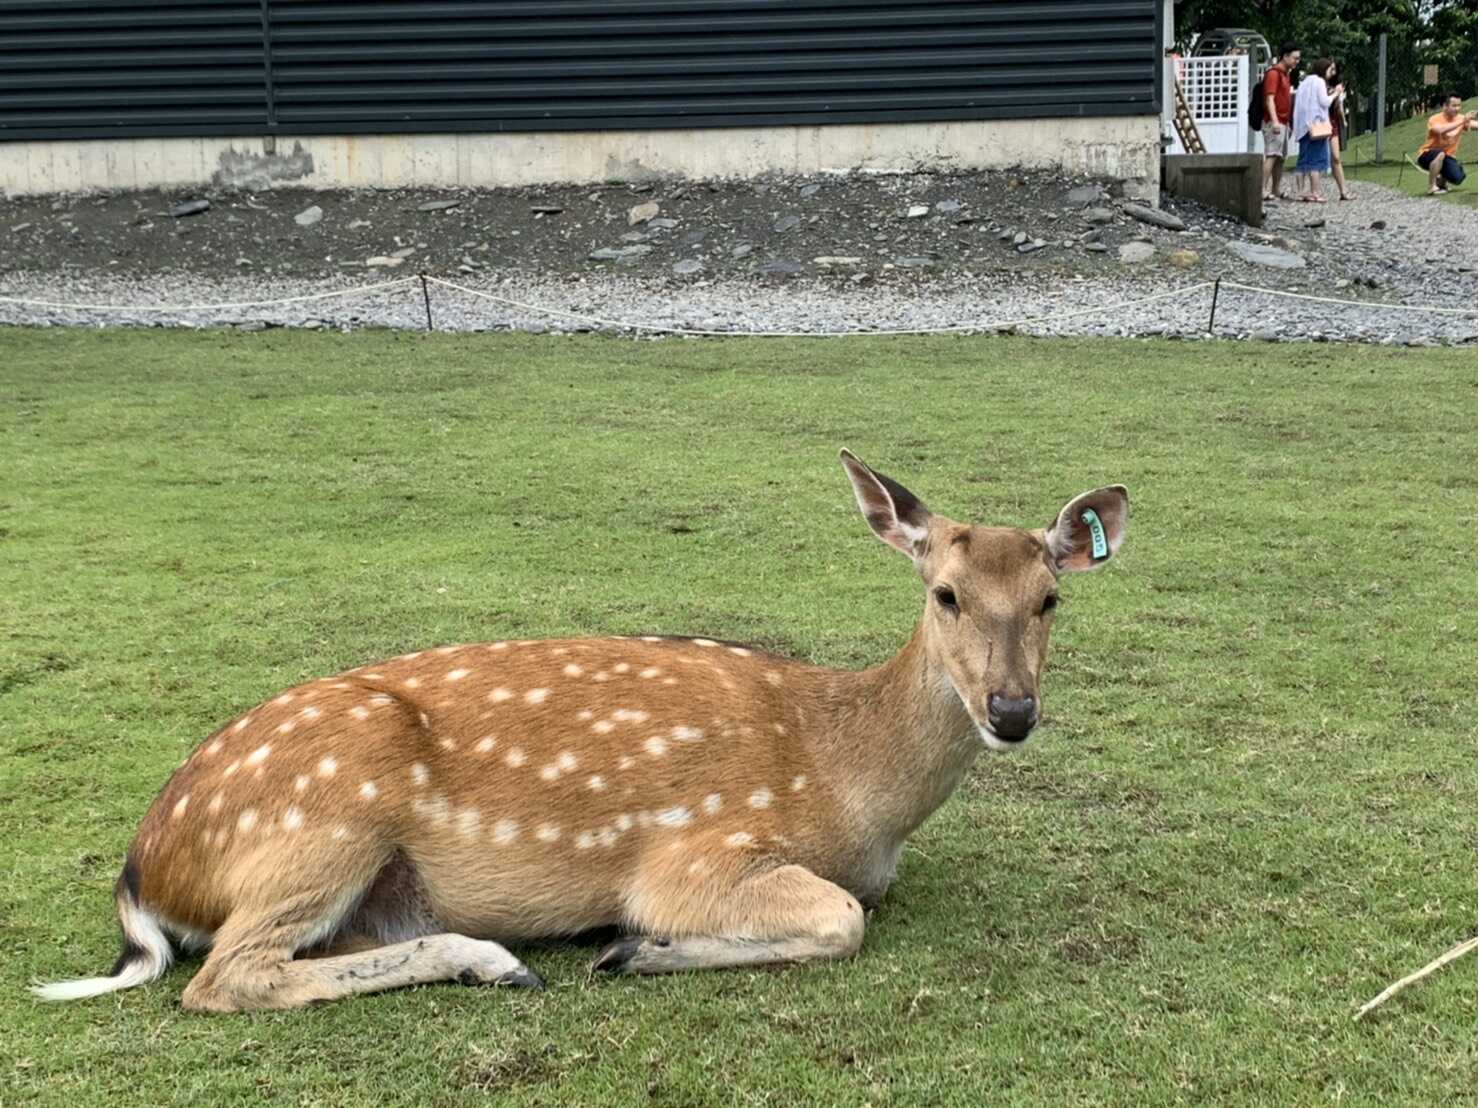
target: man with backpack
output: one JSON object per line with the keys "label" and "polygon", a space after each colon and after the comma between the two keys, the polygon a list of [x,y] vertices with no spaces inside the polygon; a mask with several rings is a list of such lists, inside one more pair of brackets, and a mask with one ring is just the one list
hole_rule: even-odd
{"label": "man with backpack", "polygon": [[1280,49],[1278,59],[1268,70],[1260,83],[1249,110],[1249,122],[1256,128],[1260,127],[1264,141],[1263,200],[1270,201],[1281,198],[1281,186],[1284,164],[1289,152],[1293,101],[1290,75],[1300,62],[1301,52],[1294,43],[1284,43]]}

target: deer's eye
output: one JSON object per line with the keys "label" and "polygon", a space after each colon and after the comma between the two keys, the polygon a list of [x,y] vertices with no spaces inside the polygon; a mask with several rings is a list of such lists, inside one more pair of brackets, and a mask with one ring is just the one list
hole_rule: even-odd
{"label": "deer's eye", "polygon": [[1049,593],[1044,599],[1042,604],[1041,613],[1044,616],[1048,615],[1058,607],[1059,601],[1058,593]]}
{"label": "deer's eye", "polygon": [[939,586],[934,591],[934,595],[937,601],[945,608],[953,612],[958,612],[958,604],[956,596],[953,590],[947,586]]}

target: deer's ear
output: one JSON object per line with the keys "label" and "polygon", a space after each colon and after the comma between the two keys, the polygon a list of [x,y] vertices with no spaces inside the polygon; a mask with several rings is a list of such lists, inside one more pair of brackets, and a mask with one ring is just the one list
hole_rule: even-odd
{"label": "deer's ear", "polygon": [[859,507],[873,532],[879,538],[917,562],[923,556],[931,513],[917,497],[895,481],[873,470],[849,451],[842,449],[841,461],[851,482]]}
{"label": "deer's ear", "polygon": [[1078,496],[1066,505],[1046,532],[1045,537],[1052,562],[1059,573],[1075,572],[1097,568],[1109,559],[1122,543],[1129,515],[1129,493],[1124,486],[1117,485],[1101,488]]}

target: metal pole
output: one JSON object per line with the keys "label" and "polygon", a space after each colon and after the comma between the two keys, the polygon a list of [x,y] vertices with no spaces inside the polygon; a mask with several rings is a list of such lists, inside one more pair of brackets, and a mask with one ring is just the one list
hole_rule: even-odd
{"label": "metal pole", "polygon": [[426,318],[426,327],[428,331],[434,330],[429,297],[429,292],[426,275],[422,272],[419,276],[422,287]]}
{"label": "metal pole", "polygon": [[1213,299],[1211,304],[1210,317],[1207,330],[1208,334],[1214,333],[1216,311],[1219,295],[1220,278],[1216,277],[1213,293]]}
{"label": "metal pole", "polygon": [[1379,35],[1378,62],[1376,140],[1376,148],[1375,159],[1377,163],[1384,163],[1387,71],[1387,51],[1388,37],[1385,32]]}

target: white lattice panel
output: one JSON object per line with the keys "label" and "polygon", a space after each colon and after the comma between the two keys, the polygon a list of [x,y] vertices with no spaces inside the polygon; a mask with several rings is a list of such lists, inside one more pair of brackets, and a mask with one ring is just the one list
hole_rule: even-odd
{"label": "white lattice panel", "polygon": [[[1253,139],[1246,121],[1246,113],[1251,90],[1249,57],[1238,55],[1178,58],[1173,61],[1198,131],[1209,153],[1243,153],[1253,148]],[[1177,138],[1172,149],[1176,153],[1184,152]]]}

